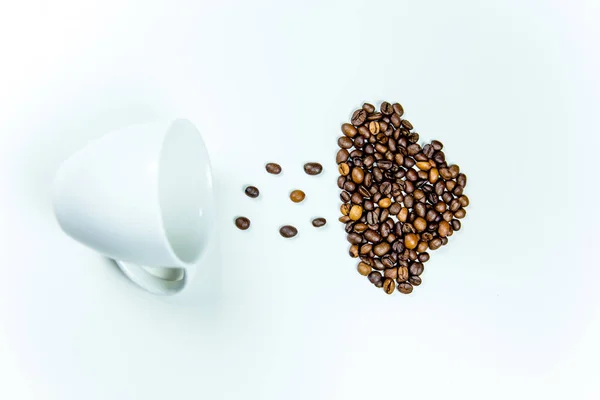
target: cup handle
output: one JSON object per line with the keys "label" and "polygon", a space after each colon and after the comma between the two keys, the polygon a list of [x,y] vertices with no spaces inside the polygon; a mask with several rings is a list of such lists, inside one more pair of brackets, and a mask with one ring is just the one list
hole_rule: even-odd
{"label": "cup handle", "polygon": [[186,269],[180,268],[174,268],[178,271],[180,271],[181,275],[179,279],[175,280],[164,279],[152,274],[146,269],[138,264],[117,260],[113,260],[125,275],[133,282],[142,288],[151,293],[159,295],[173,295],[178,293],[184,289],[190,279],[189,273]]}

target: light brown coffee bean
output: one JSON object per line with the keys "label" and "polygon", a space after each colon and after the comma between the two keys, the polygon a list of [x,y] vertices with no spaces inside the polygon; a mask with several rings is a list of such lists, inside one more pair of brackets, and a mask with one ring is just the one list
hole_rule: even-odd
{"label": "light brown coffee bean", "polygon": [[386,197],[387,198],[384,198],[380,199],[378,203],[379,207],[383,208],[387,208],[391,206],[392,202],[391,199]]}
{"label": "light brown coffee bean", "polygon": [[449,223],[447,221],[443,220],[439,223],[438,228],[438,233],[441,237],[445,237],[449,235],[451,231],[451,227]]}
{"label": "light brown coffee bean", "polygon": [[363,208],[362,207],[358,205],[355,205],[351,207],[349,214],[349,216],[351,220],[355,221],[359,220],[362,216],[363,212]]}
{"label": "light brown coffee bean", "polygon": [[409,278],[409,270],[407,266],[400,266],[398,269],[398,271],[397,282],[400,283],[408,280]]}
{"label": "light brown coffee bean", "polygon": [[293,190],[290,194],[289,196],[292,201],[296,203],[298,203],[302,202],[305,198],[305,193],[301,190]]}
{"label": "light brown coffee bean", "polygon": [[405,207],[403,207],[398,214],[397,217],[400,222],[406,222],[408,215],[408,209]]}
{"label": "light brown coffee bean", "polygon": [[338,169],[339,173],[343,176],[347,176],[350,172],[350,168],[348,164],[344,162],[344,163],[339,164]]}
{"label": "light brown coffee bean", "polygon": [[362,184],[365,176],[364,171],[363,169],[359,167],[356,167],[352,169],[352,180],[357,184]]}
{"label": "light brown coffee bean", "polygon": [[413,225],[418,232],[420,232],[425,231],[425,230],[427,227],[427,223],[425,219],[421,217],[417,217],[413,223]]}
{"label": "light brown coffee bean", "polygon": [[394,280],[390,278],[385,278],[383,284],[383,288],[386,294],[391,294],[394,292],[395,288],[395,284]]}
{"label": "light brown coffee bean", "polygon": [[352,125],[348,123],[344,123],[341,128],[344,135],[348,137],[352,138],[356,136],[358,132],[357,128],[356,128]]}
{"label": "light brown coffee bean", "polygon": [[416,248],[418,244],[419,240],[417,235],[413,233],[410,233],[405,236],[404,240],[404,244],[407,249],[411,250]]}
{"label": "light brown coffee bean", "polygon": [[388,253],[391,248],[391,246],[386,242],[382,242],[375,246],[373,250],[376,255],[378,256],[382,256]]}

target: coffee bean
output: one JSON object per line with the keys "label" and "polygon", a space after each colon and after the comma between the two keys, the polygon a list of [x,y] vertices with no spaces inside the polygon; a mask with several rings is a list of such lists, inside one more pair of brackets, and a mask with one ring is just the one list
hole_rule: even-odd
{"label": "coffee bean", "polygon": [[451,222],[452,227],[454,231],[459,231],[461,228],[461,222],[459,220],[455,219],[454,218]]}
{"label": "coffee bean", "polygon": [[439,177],[439,170],[436,168],[432,168],[429,172],[429,181],[431,184],[435,184],[438,181]]}
{"label": "coffee bean", "polygon": [[404,121],[403,119],[401,123],[403,127],[409,130],[411,130],[413,129],[413,125],[407,120],[405,119]]}
{"label": "coffee bean", "polygon": [[349,138],[345,136],[341,136],[343,137],[338,138],[338,146],[344,149],[349,149],[353,147],[353,141]]}
{"label": "coffee bean", "polygon": [[354,182],[350,181],[345,181],[342,188],[347,191],[349,192],[353,192],[356,190],[357,186]]}
{"label": "coffee bean", "polygon": [[406,178],[410,181],[416,181],[418,180],[418,176],[417,171],[416,171],[413,169],[409,169],[406,173]]}
{"label": "coffee bean", "polygon": [[352,180],[357,184],[361,184],[363,181],[365,176],[364,171],[362,168],[356,167],[352,169]]}
{"label": "coffee bean", "polygon": [[443,237],[442,239],[441,237],[442,245],[445,246],[449,241],[447,237]]}
{"label": "coffee bean", "polygon": [[281,227],[279,231],[281,235],[285,238],[291,238],[297,235],[298,231],[297,230],[294,226],[288,225],[286,225]]}
{"label": "coffee bean", "polygon": [[369,103],[364,103],[362,107],[362,109],[366,111],[367,113],[371,113],[375,111],[376,107]]}
{"label": "coffee bean", "polygon": [[440,141],[436,140],[433,140],[431,143],[432,148],[436,151],[438,151],[442,150],[443,146],[443,145]]}
{"label": "coffee bean", "polygon": [[421,217],[417,217],[413,223],[414,226],[417,231],[420,232],[424,231],[427,227],[427,223],[425,219]]}
{"label": "coffee bean", "polygon": [[410,143],[416,143],[418,142],[420,137],[418,133],[414,132],[413,132],[408,135],[408,139]]}
{"label": "coffee bean", "polygon": [[386,278],[383,283],[383,288],[386,294],[391,294],[393,293],[395,289],[395,285],[394,280],[390,278]]}
{"label": "coffee bean", "polygon": [[404,294],[409,294],[413,291],[413,287],[410,283],[406,282],[401,282],[403,283],[398,284],[398,291]]}
{"label": "coffee bean", "polygon": [[413,285],[414,286],[419,286],[422,282],[422,280],[420,276],[411,276],[409,279],[409,283]]}
{"label": "coffee bean", "polygon": [[353,230],[353,226],[355,223],[354,221],[350,221],[345,224],[345,230],[347,233],[351,233]]}
{"label": "coffee bean", "polygon": [[457,184],[461,187],[466,187],[467,182],[467,178],[465,174],[461,173],[457,176]]}
{"label": "coffee bean", "polygon": [[403,207],[400,211],[397,216],[399,221],[404,222],[407,220],[408,214],[408,209],[405,207]]}
{"label": "coffee bean", "polygon": [[344,123],[341,127],[341,129],[344,135],[350,137],[350,138],[354,138],[357,135],[358,131],[354,126],[348,123]]}
{"label": "coffee bean", "polygon": [[267,163],[265,166],[267,172],[271,174],[280,174],[282,170],[281,166],[279,164],[273,163]]}
{"label": "coffee bean", "polygon": [[372,271],[372,272],[368,274],[368,278],[371,283],[379,287],[383,286],[382,285],[382,276],[380,272],[376,271]]}
{"label": "coffee bean", "polygon": [[349,157],[349,152],[345,149],[340,149],[337,154],[336,157],[336,163],[338,164],[343,163],[347,161]]}
{"label": "coffee bean", "polygon": [[388,160],[382,160],[377,162],[378,167],[384,170],[386,170],[390,169],[393,165],[392,161]]}
{"label": "coffee bean", "polygon": [[419,262],[416,262],[411,264],[409,270],[410,274],[414,276],[418,276],[422,274],[424,269],[424,268],[423,264]]}
{"label": "coffee bean", "polygon": [[463,195],[463,190],[465,189],[461,186],[456,186],[458,187],[455,187],[452,193],[456,196],[459,197]]}
{"label": "coffee bean", "polygon": [[374,112],[376,113],[372,113],[367,116],[367,120],[369,121],[373,121],[380,120],[384,117],[383,116],[381,113]]}
{"label": "coffee bean", "polygon": [[356,225],[355,223],[354,230],[355,232],[360,233],[365,232],[368,228],[368,226],[366,224],[362,223],[357,223]]}
{"label": "coffee bean", "polygon": [[369,254],[372,250],[373,248],[372,244],[371,244],[368,243],[361,246],[359,252],[361,255],[365,255]]}
{"label": "coffee bean", "polygon": [[453,214],[450,210],[446,210],[442,215],[443,220],[447,222],[450,222],[453,218]]}
{"label": "coffee bean", "polygon": [[416,215],[422,218],[426,217],[427,209],[427,208],[424,203],[418,202],[414,207],[414,211]]}
{"label": "coffee bean", "polygon": [[413,158],[411,158],[405,157],[403,165],[407,168],[412,168],[416,163]]}
{"label": "coffee bean", "polygon": [[296,203],[298,203],[302,202],[305,198],[305,193],[301,190],[293,190],[290,194],[289,196],[292,201]]}
{"label": "coffee bean", "polygon": [[373,135],[375,135],[379,134],[380,130],[380,123],[377,121],[371,121],[368,125],[369,132]]}
{"label": "coffee bean", "polygon": [[349,249],[349,255],[353,258],[357,258],[359,255],[359,250],[358,245],[354,244],[355,245],[351,245]]}
{"label": "coffee bean", "polygon": [[351,207],[351,205],[347,203],[345,203],[340,206],[340,211],[342,214],[343,215],[348,215],[350,211]]}
{"label": "coffee bean", "polygon": [[463,218],[466,216],[466,210],[463,208],[460,209],[454,213],[454,217],[458,219],[462,219]]}
{"label": "coffee bean", "polygon": [[351,207],[349,214],[350,219],[356,221],[360,219],[363,213],[363,209],[362,207],[358,205],[355,205]]}
{"label": "coffee bean", "polygon": [[465,195],[463,195],[458,198],[459,202],[462,207],[467,207],[469,204],[469,198]]}
{"label": "coffee bean", "polygon": [[257,198],[259,195],[259,190],[257,187],[253,186],[249,186],[245,188],[245,194],[250,197],[253,198]]}
{"label": "coffee bean", "polygon": [[391,246],[386,242],[382,242],[380,243],[374,247],[374,253],[378,256],[382,256],[388,253],[391,248]]}
{"label": "coffee bean", "polygon": [[352,244],[360,244],[362,241],[362,236],[356,233],[351,233],[347,235],[347,241]]}
{"label": "coffee bean", "polygon": [[358,272],[362,275],[364,276],[368,276],[372,271],[372,267],[367,264],[363,262],[359,262],[357,268]]}
{"label": "coffee bean", "polygon": [[344,162],[344,163],[339,164],[338,169],[339,173],[343,176],[347,176],[350,172],[350,168],[348,164]]}
{"label": "coffee bean", "polygon": [[325,223],[327,222],[325,218],[320,217],[312,220],[312,225],[315,227],[321,227],[327,224]]}
{"label": "coffee bean", "polygon": [[429,247],[431,250],[435,250],[441,247],[442,245],[442,240],[439,238],[435,238],[429,242]]}
{"label": "coffee bean", "polygon": [[412,195],[408,195],[404,197],[404,203],[405,207],[410,208],[412,208],[414,205],[414,198]]}
{"label": "coffee bean", "polygon": [[313,162],[309,162],[304,165],[304,171],[309,175],[317,175],[321,173],[323,169],[322,165],[319,163]]}
{"label": "coffee bean", "polygon": [[439,151],[435,152],[432,158],[437,164],[441,164],[445,162],[445,155],[442,151]]}
{"label": "coffee bean", "polygon": [[458,165],[451,165],[449,168],[449,169],[451,176],[452,179],[456,179],[460,172],[460,169]]}
{"label": "coffee bean", "polygon": [[235,221],[235,226],[241,230],[246,230],[250,227],[251,223],[249,219],[245,217],[237,217]]}
{"label": "coffee bean", "polygon": [[408,233],[404,238],[404,246],[408,249],[413,249],[417,247],[419,240],[417,235],[413,233]]}
{"label": "coffee bean", "polygon": [[392,202],[392,200],[391,199],[386,197],[387,198],[382,198],[378,203],[379,207],[383,208],[387,208],[391,206]]}
{"label": "coffee bean", "polygon": [[352,125],[356,126],[360,126],[361,125],[365,122],[367,117],[367,112],[363,109],[359,109],[361,110],[356,110],[353,114],[351,118],[351,121]]}
{"label": "coffee bean", "polygon": [[398,278],[398,268],[396,267],[391,267],[389,268],[384,270],[384,276],[385,278],[389,278],[394,280]]}
{"label": "coffee bean", "polygon": [[396,279],[398,283],[400,283],[408,280],[409,278],[409,271],[408,267],[404,266],[399,266],[401,267],[398,267],[397,277]]}
{"label": "coffee bean", "polygon": [[373,260],[373,268],[380,271],[385,269],[385,267],[380,259],[376,258],[374,259]]}
{"label": "coffee bean", "polygon": [[363,235],[365,239],[372,243],[379,243],[382,239],[380,234],[373,230],[366,230]]}
{"label": "coffee bean", "polygon": [[363,205],[364,209],[368,211],[372,211],[374,208],[374,203],[372,201],[368,200],[366,200]]}

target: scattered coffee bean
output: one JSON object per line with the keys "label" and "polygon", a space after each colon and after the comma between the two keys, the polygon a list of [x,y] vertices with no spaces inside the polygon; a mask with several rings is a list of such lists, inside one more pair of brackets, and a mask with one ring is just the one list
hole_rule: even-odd
{"label": "scattered coffee bean", "polygon": [[273,163],[267,163],[265,167],[267,172],[271,174],[280,174],[282,170],[281,166],[279,164]]}
{"label": "scattered coffee bean", "polygon": [[239,217],[235,219],[235,226],[241,230],[247,230],[250,226],[251,223],[249,219],[245,217]]}
{"label": "scattered coffee bean", "polygon": [[410,283],[406,282],[401,282],[403,283],[398,284],[398,291],[404,294],[409,294],[413,291],[413,287]]}
{"label": "scattered coffee bean", "polygon": [[325,223],[327,222],[325,218],[319,217],[321,218],[316,218],[312,220],[312,225],[315,227],[321,227],[327,224]]}
{"label": "scattered coffee bean", "polygon": [[253,198],[257,198],[259,195],[259,190],[257,187],[253,186],[249,186],[245,188],[245,194],[250,197]]}
{"label": "scattered coffee bean", "polygon": [[394,280],[390,278],[386,278],[383,283],[383,288],[386,294],[391,294],[394,292],[395,288],[395,284]]}
{"label": "scattered coffee bean", "polygon": [[322,165],[319,163],[313,162],[309,162],[311,163],[306,163],[304,166],[304,171],[309,175],[317,175],[321,173],[323,169]]}
{"label": "scattered coffee bean", "polygon": [[298,231],[297,230],[294,226],[289,225],[285,225],[280,228],[280,234],[285,238],[291,238],[297,235]]}
{"label": "scattered coffee bean", "polygon": [[290,194],[290,198],[294,203],[298,203],[302,202],[305,198],[305,193],[301,190],[293,190]]}
{"label": "scattered coffee bean", "polygon": [[363,262],[360,262],[357,267],[358,272],[362,275],[364,276],[368,276],[372,271],[372,267],[369,265]]}

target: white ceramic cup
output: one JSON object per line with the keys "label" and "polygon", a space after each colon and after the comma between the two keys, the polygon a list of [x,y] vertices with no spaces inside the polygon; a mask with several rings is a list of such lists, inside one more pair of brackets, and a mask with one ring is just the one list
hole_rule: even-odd
{"label": "white ceramic cup", "polygon": [[62,229],[73,238],[115,261],[128,277],[143,288],[155,294],[174,294],[184,289],[194,274],[196,265],[209,240],[214,224],[214,205],[210,162],[201,135],[190,121],[182,119],[133,125],[113,132],[91,143],[63,163],[56,174],[53,196],[55,214]]}

